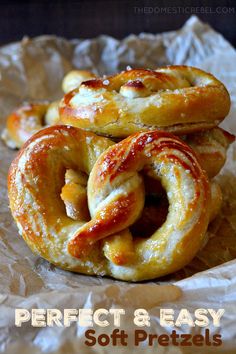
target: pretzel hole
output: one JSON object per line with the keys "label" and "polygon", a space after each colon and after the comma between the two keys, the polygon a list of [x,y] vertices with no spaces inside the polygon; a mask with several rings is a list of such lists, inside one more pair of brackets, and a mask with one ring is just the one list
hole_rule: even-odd
{"label": "pretzel hole", "polygon": [[102,240],[104,254],[106,258],[116,265],[124,265],[131,264],[135,260],[134,245],[134,238],[140,237],[145,238],[151,237],[156,230],[162,226],[167,217],[169,204],[166,192],[159,181],[144,174],[145,194],[145,203],[141,214],[138,220],[133,225],[117,234],[107,237]]}
{"label": "pretzel hole", "polygon": [[37,104],[32,104],[24,105],[19,109],[15,112],[14,117],[15,115],[16,119],[20,119],[22,128],[29,129],[30,127],[33,131],[33,129],[39,126],[45,126],[46,122],[45,118],[48,106],[48,104],[41,103]]}
{"label": "pretzel hole", "polygon": [[133,237],[142,237],[147,238],[151,236],[157,229],[161,227],[166,220],[168,212],[169,204],[166,192],[159,181],[155,179],[148,176],[144,176],[145,192],[145,202],[143,210],[139,218],[130,228]]}

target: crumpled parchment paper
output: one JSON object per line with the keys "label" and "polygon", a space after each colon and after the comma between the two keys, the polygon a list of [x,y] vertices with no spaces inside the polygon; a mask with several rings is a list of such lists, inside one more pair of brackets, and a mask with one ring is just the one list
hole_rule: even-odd
{"label": "crumpled parchment paper", "polygon": [[[236,144],[232,145],[229,151],[227,163],[217,179],[223,189],[224,201],[222,212],[209,229],[210,240],[207,245],[185,269],[170,277],[160,281],[163,287],[154,282],[146,282],[138,285],[121,282],[106,278],[92,277],[70,273],[56,268],[37,256],[33,255],[19,235],[12,219],[8,205],[6,181],[9,166],[16,153],[0,142],[0,319],[0,351],[7,353],[88,353],[194,353],[236,353],[236,261],[232,261],[236,255]],[[131,35],[120,41],[104,35],[90,40],[68,40],[52,36],[43,36],[32,39],[25,38],[19,43],[10,44],[0,49],[0,130],[4,128],[7,114],[24,101],[49,99],[53,100],[62,97],[61,82],[64,75],[74,67],[92,70],[98,74],[111,74],[126,68],[125,66],[154,68],[161,65],[172,64],[185,64],[197,66],[211,72],[224,82],[230,92],[232,100],[232,108],[229,116],[221,125],[232,133],[236,133],[236,52],[226,40],[207,25],[200,22],[196,17],[191,17],[181,30],[156,35],[150,34]],[[134,329],[131,318],[134,308],[147,308],[151,317],[150,333],[170,333],[172,329],[159,327],[159,308],[170,308],[177,310],[187,308],[192,314],[196,308],[224,308],[225,312],[220,328],[209,327],[212,334],[216,332],[221,333],[223,341],[222,347],[147,347],[135,347],[131,344],[127,347],[100,346],[86,347],[84,343],[84,330],[75,323],[70,328],[60,327],[33,328],[29,324],[17,329],[14,324],[14,308],[95,308],[108,308],[117,307],[126,309],[126,317],[121,326],[132,336]],[[186,333],[201,333],[205,329],[198,327],[185,327],[177,330]],[[112,331],[112,326],[105,329],[96,327],[97,334]],[[173,282],[178,288],[167,284]],[[184,278],[195,273],[192,277]]]}

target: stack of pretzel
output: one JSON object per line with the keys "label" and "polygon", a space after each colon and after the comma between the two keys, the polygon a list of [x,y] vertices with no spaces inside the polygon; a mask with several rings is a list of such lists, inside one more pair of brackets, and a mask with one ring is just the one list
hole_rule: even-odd
{"label": "stack of pretzel", "polygon": [[32,250],[54,264],[64,269],[87,274],[105,275],[124,280],[133,281],[156,278],[177,271],[190,262],[205,242],[208,225],[220,211],[222,196],[221,189],[214,179],[224,165],[228,147],[234,140],[234,136],[218,127],[230,110],[230,97],[224,85],[213,76],[199,69],[185,66],[168,66],[155,70],[133,69],[124,71],[114,76],[99,78],[87,71],[73,71],[64,78],[62,86],[65,94],[60,102],[24,105],[9,116],[3,137],[9,146],[21,149],[10,167],[8,183],[10,207],[20,233]]}

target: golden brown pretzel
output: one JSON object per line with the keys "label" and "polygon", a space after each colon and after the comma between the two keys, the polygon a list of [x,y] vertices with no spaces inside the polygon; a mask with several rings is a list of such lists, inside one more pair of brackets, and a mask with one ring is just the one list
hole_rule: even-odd
{"label": "golden brown pretzel", "polygon": [[[71,236],[86,220],[75,221],[66,215],[66,210],[63,202],[60,196],[64,181],[66,170],[71,169],[82,173],[89,174],[95,162],[102,152],[106,150],[113,142],[106,138],[96,136],[95,134],[83,131],[77,128],[66,126],[53,126],[48,128],[41,130],[28,140],[12,163],[9,172],[9,177],[8,182],[10,207],[20,233],[32,250],[51,262],[63,268],[90,274],[99,274],[103,272],[107,262],[103,256],[99,253],[99,249],[94,251],[88,259],[81,262],[70,255],[67,251],[67,245]],[[80,207],[84,210],[84,203]],[[100,258],[102,261],[100,265]]]}
{"label": "golden brown pretzel", "polygon": [[36,103],[26,104],[18,108],[7,117],[6,130],[3,132],[2,137],[5,142],[9,147],[14,148],[20,148],[30,137],[41,129],[48,125],[58,124],[59,120],[58,102],[54,102],[50,104],[46,103]]}
{"label": "golden brown pretzel", "polygon": [[[118,256],[117,264],[110,263],[110,274],[118,279],[133,280],[149,279],[172,272],[180,268],[191,260],[202,243],[208,225],[210,214],[210,195],[208,179],[201,168],[193,151],[180,140],[170,134],[158,131],[134,134],[110,148],[101,155],[91,172],[88,183],[88,194],[89,208],[92,219],[79,229],[69,243],[68,250],[73,256],[81,259],[96,246],[98,240],[105,239],[105,254],[108,259],[114,259],[113,247],[116,249],[121,237],[126,239],[126,249],[130,251],[130,255],[125,261]],[[134,239],[127,228],[135,222],[143,209],[144,199],[142,180],[139,173],[141,169],[154,178],[160,178],[164,187],[166,188],[170,206],[166,222],[148,239],[140,237]]]}
{"label": "golden brown pretzel", "polygon": [[136,132],[147,130],[160,129],[180,134],[184,134],[214,127],[228,114],[230,106],[229,94],[223,84],[212,75],[196,68],[185,66],[171,66],[160,68],[155,71],[140,69],[129,70],[105,79],[95,79],[83,82],[81,86],[66,94],[60,104],[60,114],[63,123],[68,124],[98,133],[98,134],[121,138]]}
{"label": "golden brown pretzel", "polygon": [[[168,133],[156,132],[140,133],[126,139],[112,148],[107,148],[114,143],[109,140],[73,127],[65,126],[54,126],[43,130],[34,135],[25,145],[12,164],[9,173],[9,197],[11,210],[21,234],[32,250],[53,263],[63,268],[88,274],[110,275],[116,278],[133,281],[157,277],[180,268],[192,258],[202,243],[209,219],[210,190],[208,181],[193,152],[186,144]],[[147,174],[161,179],[167,190],[170,206],[168,217],[164,225],[150,239],[136,238],[133,241],[129,229],[123,230],[139,217],[144,201],[143,179],[137,172],[143,168]],[[70,169],[88,174],[93,171],[89,178],[88,191],[90,211],[93,217],[91,222],[76,221],[66,215],[65,207],[60,196],[64,183],[65,172]],[[125,265],[119,266],[109,260],[114,248],[120,237],[126,240],[124,256],[122,260]],[[85,257],[81,257],[84,250],[88,251],[87,245],[92,250]],[[108,235],[102,242],[93,243],[99,238],[103,238]],[[130,258],[126,256],[130,249]],[[114,232],[119,234],[110,237]],[[89,223],[93,228],[89,228]]]}

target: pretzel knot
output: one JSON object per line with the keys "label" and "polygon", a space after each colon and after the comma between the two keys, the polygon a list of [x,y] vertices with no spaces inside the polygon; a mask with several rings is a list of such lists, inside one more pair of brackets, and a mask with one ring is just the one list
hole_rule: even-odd
{"label": "pretzel knot", "polygon": [[212,75],[196,68],[184,66],[171,66],[158,69],[154,71],[139,69],[129,70],[104,79],[94,79],[83,82],[79,87],[66,94],[60,104],[60,115],[63,123],[93,131],[101,135],[106,135],[116,137],[126,137],[133,133],[148,130],[160,129],[178,134],[188,133],[214,127],[228,114],[230,106],[229,94],[223,84]]}
{"label": "pretzel knot", "polygon": [[[121,279],[132,280],[147,279],[163,275],[174,271],[182,267],[192,259],[201,245],[209,222],[211,200],[208,179],[201,168],[193,151],[179,139],[168,133],[157,131],[134,134],[111,147],[100,156],[91,172],[88,183],[88,194],[89,208],[92,218],[75,233],[68,246],[69,253],[75,257],[82,259],[91,252],[91,248],[97,241],[102,239],[106,241],[105,248],[105,255],[110,261],[110,275]],[[146,239],[141,236],[133,238],[129,230],[125,230],[137,220],[143,208],[145,195],[142,178],[140,174],[141,170],[146,174],[161,181],[162,185],[166,190],[169,202],[169,210],[167,218],[163,225],[150,237]],[[130,258],[125,260],[125,265],[122,259],[117,261],[113,248],[117,249],[117,244],[122,236],[126,239],[123,249],[130,250]],[[119,252],[119,258],[123,255]]]}

